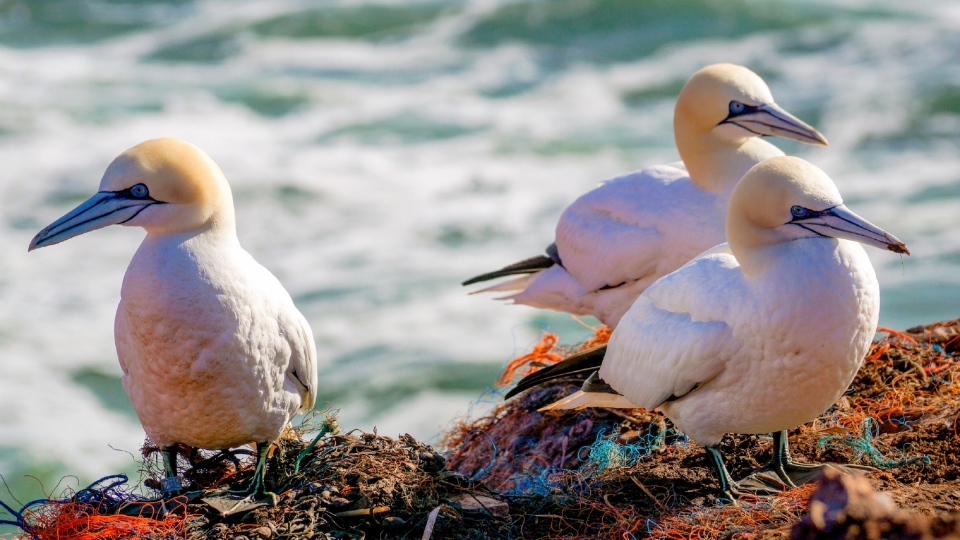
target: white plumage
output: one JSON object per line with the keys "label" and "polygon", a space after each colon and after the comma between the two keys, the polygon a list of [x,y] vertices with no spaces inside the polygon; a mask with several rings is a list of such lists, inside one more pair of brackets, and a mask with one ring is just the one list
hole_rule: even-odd
{"label": "white plumage", "polygon": [[313,409],[317,386],[316,352],[311,330],[278,280],[243,250],[232,231],[208,231],[198,235],[148,235],[133,258],[125,276],[115,323],[115,337],[125,388],[149,438],[160,446],[182,443],[203,448],[230,448],[256,441],[275,441],[296,412]]}
{"label": "white plumage", "polygon": [[[725,248],[700,257],[654,284],[633,304],[609,342],[600,375],[630,402],[651,410],[658,407],[688,436],[703,445],[717,444],[725,433],[765,433],[794,428],[819,416],[840,398],[859,368],[875,332],[879,313],[879,287],[872,265],[860,244],[842,239],[803,239],[770,247],[762,271],[747,278],[735,256]],[[665,402],[671,396],[686,396],[671,402]]]}
{"label": "white plumage", "polygon": [[[816,418],[839,399],[858,371],[875,332],[879,313],[879,288],[874,270],[859,242],[901,253],[909,253],[903,243],[845,208],[833,182],[818,168],[798,158],[776,157],[755,166],[743,177],[731,196],[726,226],[729,243],[715,247],[655,282],[633,304],[611,336],[597,375],[619,395],[585,389],[544,408],[548,410],[598,406],[658,408],[685,434],[710,450],[719,462],[718,444],[725,433],[775,433],[778,449],[770,467],[786,485],[814,467],[790,461],[784,432]],[[726,494],[735,493],[737,487],[719,461],[721,483]],[[563,375],[563,363],[552,368],[553,375],[534,377],[539,382]]]}
{"label": "white plumage", "polygon": [[173,494],[182,488],[176,477],[176,443],[207,449],[226,449],[253,442],[258,444],[259,458],[252,491],[259,496],[265,495],[262,479],[267,449],[297,412],[313,408],[317,391],[317,358],[312,331],[279,281],[242,249],[237,238],[231,189],[217,165],[197,147],[175,139],[155,139],[129,149],[112,162],[103,176],[98,193],[35,236],[29,249],[55,244],[77,235],[113,224],[143,227],[148,232],[125,273],[115,323],[115,342],[123,374],[122,383],[149,438],[164,449],[167,476],[163,491]]}
{"label": "white plumage", "polygon": [[[740,66],[721,64],[706,67],[693,76],[678,96],[674,122],[676,143],[683,162],[650,167],[608,181],[574,201],[562,214],[555,232],[556,256],[549,267],[476,292],[519,291],[503,298],[521,304],[584,315],[593,315],[613,329],[638,296],[657,279],[673,271],[703,251],[723,242],[727,203],[733,186],[749,168],[767,158],[784,155],[779,149],[755,135],[776,135],[814,144],[827,144],[819,132],[777,107],[765,83],[756,74]],[[470,279],[466,284],[518,273],[500,271]]]}
{"label": "white plumage", "polygon": [[658,278],[676,269],[706,249],[724,241],[723,226],[728,192],[715,193],[698,188],[693,184],[682,163],[675,164],[651,167],[611,180],[582,196],[564,211],[557,226],[556,243],[562,263],[540,272],[522,291],[507,298],[517,303],[579,314],[593,315],[613,328],[636,298]]}

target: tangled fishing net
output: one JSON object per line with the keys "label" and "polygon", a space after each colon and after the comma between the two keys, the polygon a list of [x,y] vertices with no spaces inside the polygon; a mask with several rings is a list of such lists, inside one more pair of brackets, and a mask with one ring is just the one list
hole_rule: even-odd
{"label": "tangled fishing net", "polygon": [[[278,506],[256,506],[229,515],[204,500],[213,492],[245,489],[254,471],[252,451],[212,452],[181,447],[181,468],[193,494],[159,505],[156,493],[141,497],[125,486],[123,476],[109,477],[81,491],[20,506],[0,506],[0,519],[21,527],[23,539],[90,540],[132,538],[166,539],[373,538],[595,538],[626,539],[737,538],[869,538],[869,530],[921,532],[903,537],[936,538],[960,528],[959,521],[938,517],[917,519],[917,512],[935,515],[960,508],[960,390],[957,361],[960,356],[960,323],[959,319],[898,332],[882,328],[853,384],[840,402],[815,421],[790,432],[791,449],[798,460],[863,464],[877,468],[863,487],[824,477],[819,488],[808,484],[767,499],[740,498],[738,506],[720,503],[707,455],[656,411],[592,409],[538,413],[537,409],[579,388],[581,380],[561,380],[525,392],[480,418],[463,420],[447,433],[438,450],[407,435],[396,438],[357,431],[323,436],[312,449],[308,445],[316,429],[330,429],[336,419],[321,416],[291,430],[275,447],[268,465],[267,487],[279,496]],[[610,338],[609,329],[598,328],[596,337],[577,347],[560,346],[558,336],[546,333],[532,351],[510,362],[498,384],[507,386],[522,376]],[[770,459],[771,439],[765,436],[738,435],[725,438],[721,445],[733,477],[740,478]],[[147,490],[158,488],[162,473],[156,448],[146,445],[142,481]],[[850,501],[868,501],[880,506],[870,511]],[[865,495],[871,488],[884,490],[883,496]]]}

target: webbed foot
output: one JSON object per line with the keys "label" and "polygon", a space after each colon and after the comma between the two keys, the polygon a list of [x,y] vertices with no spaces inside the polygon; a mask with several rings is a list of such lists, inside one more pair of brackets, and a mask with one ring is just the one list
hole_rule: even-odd
{"label": "webbed foot", "polygon": [[717,445],[705,447],[714,466],[714,470],[719,482],[721,499],[725,499],[738,506],[738,499],[742,496],[760,497],[760,498],[773,496],[783,491],[785,487],[777,478],[756,477],[748,477],[738,482],[734,481],[725,467],[722,456]]}
{"label": "webbed foot", "polygon": [[789,453],[788,435],[786,431],[782,431],[773,434],[773,453],[770,464],[754,472],[750,477],[757,476],[768,478],[774,477],[790,488],[814,482],[820,477],[825,469],[830,468],[845,474],[853,474],[859,472],[868,472],[878,470],[872,467],[862,465],[827,463],[803,463],[794,461]]}

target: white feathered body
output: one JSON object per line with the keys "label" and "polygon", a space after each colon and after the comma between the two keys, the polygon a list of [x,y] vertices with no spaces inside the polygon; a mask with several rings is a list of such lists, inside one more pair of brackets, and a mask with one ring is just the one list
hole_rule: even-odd
{"label": "white feathered body", "polygon": [[123,374],[122,383],[149,438],[158,445],[181,443],[208,449],[224,449],[252,442],[276,440],[295,412],[313,408],[317,387],[316,352],[311,330],[278,280],[241,248],[233,232],[208,231],[191,235],[147,235],[125,273],[115,324],[116,346]]}
{"label": "white feathered body", "polygon": [[682,162],[649,167],[609,181],[580,197],[562,213],[556,232],[556,243],[562,263],[528,277],[514,280],[511,286],[497,286],[490,290],[524,289],[508,298],[516,303],[574,313],[594,315],[610,327],[614,327],[640,294],[656,280],[678,268],[700,253],[725,241],[725,218],[731,185],[721,193],[706,191],[693,184]]}
{"label": "white feathered body", "polygon": [[[716,444],[725,433],[766,433],[794,428],[819,416],[838,400],[854,378],[875,333],[879,312],[879,288],[873,267],[860,244],[844,240],[818,238],[792,241],[765,248],[766,266],[757,274],[746,277],[726,245],[716,247],[651,286],[625,315],[610,341],[599,375],[630,402],[649,409],[659,408],[687,435],[702,445]],[[664,402],[673,395],[680,399]]]}

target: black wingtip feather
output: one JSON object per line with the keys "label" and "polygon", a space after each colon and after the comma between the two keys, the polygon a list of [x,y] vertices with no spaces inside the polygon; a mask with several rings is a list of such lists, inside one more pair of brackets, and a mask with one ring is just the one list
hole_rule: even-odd
{"label": "black wingtip feather", "polygon": [[573,355],[556,364],[540,370],[525,377],[505,395],[503,399],[508,399],[524,391],[549,381],[573,375],[593,372],[599,369],[601,365],[606,352],[606,345],[601,345]]}
{"label": "black wingtip feather", "polygon": [[539,255],[510,265],[496,271],[476,276],[461,283],[464,287],[473,284],[511,275],[528,274],[549,268],[555,264],[554,260],[547,256]]}

